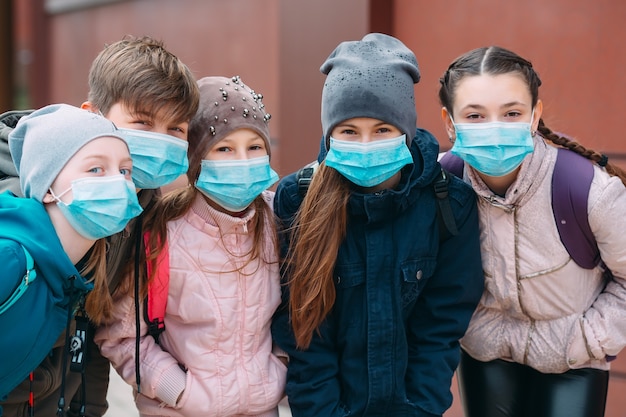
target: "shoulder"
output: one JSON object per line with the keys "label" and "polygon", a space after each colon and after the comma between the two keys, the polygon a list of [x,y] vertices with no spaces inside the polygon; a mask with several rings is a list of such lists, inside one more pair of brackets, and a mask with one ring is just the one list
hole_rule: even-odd
{"label": "shoulder", "polygon": [[619,177],[608,174],[604,168],[594,165],[594,173],[589,190],[588,203],[588,211],[591,213],[595,209],[601,211],[607,210],[611,207],[616,206],[622,210],[626,201],[626,188]]}
{"label": "shoulder", "polygon": [[299,208],[303,198],[300,194],[297,178],[298,172],[295,172],[282,178],[278,185],[274,198],[273,204],[275,213],[280,219],[285,220],[291,219],[295,214]]}
{"label": "shoulder", "polygon": [[465,182],[461,179],[445,170],[444,169],[444,174],[449,178],[448,187],[448,194],[451,199],[458,204],[463,206],[473,202],[476,198],[476,194],[471,185]]}

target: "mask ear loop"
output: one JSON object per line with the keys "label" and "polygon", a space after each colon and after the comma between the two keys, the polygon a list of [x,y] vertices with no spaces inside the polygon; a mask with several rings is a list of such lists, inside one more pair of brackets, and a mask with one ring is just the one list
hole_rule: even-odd
{"label": "mask ear loop", "polygon": [[532,130],[532,128],[534,121],[534,112],[535,108],[532,109],[530,124],[529,122],[530,129],[530,133],[533,138],[535,137],[537,132],[536,130]]}
{"label": "mask ear loop", "polygon": [[49,191],[51,195],[54,199],[54,202],[58,203],[61,202],[61,197],[66,194],[66,193],[72,189],[71,185],[70,187],[58,195],[55,195],[55,194],[51,188],[49,188]]}
{"label": "mask ear loop", "polygon": [[[456,127],[455,123],[451,114],[452,113],[448,111],[448,116],[453,127],[456,133]],[[448,136],[450,143],[454,144],[456,140],[456,138],[453,138],[452,135],[448,135]],[[447,109],[446,110],[447,112]]]}

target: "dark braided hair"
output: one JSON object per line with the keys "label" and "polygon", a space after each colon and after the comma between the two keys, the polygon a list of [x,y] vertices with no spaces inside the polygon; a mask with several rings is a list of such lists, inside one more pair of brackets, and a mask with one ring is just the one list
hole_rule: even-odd
{"label": "dark braided hair", "polygon": [[[490,46],[472,50],[457,58],[448,68],[440,79],[439,97],[441,105],[451,112],[455,98],[454,94],[460,80],[467,76],[475,76],[483,74],[497,75],[511,73],[516,73],[522,76],[526,82],[531,94],[533,109],[536,105],[538,100],[538,90],[541,85],[541,80],[533,68],[532,63],[528,61],[509,50],[496,46]],[[626,171],[609,163],[606,155],[586,148],[571,138],[554,132],[545,125],[544,121],[540,118],[538,126],[538,133],[544,138],[559,146],[573,151],[605,168],[610,175],[619,177],[626,186]]]}

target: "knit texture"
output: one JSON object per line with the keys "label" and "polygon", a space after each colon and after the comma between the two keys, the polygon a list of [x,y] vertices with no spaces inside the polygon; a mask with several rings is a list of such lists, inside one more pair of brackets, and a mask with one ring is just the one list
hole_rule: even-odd
{"label": "knit texture", "polygon": [[100,115],[72,106],[64,104],[54,104],[42,108],[20,119],[16,127],[9,135],[9,145],[12,158],[20,178],[20,186],[24,196],[41,201],[60,172],[69,160],[85,145],[95,139],[102,137],[116,137],[126,142],[124,136],[117,129],[113,123]]}
{"label": "knit texture", "polygon": [[327,148],[329,137],[334,127],[343,121],[353,118],[362,117],[375,118],[394,125],[410,138],[415,135],[417,116],[415,106],[414,85],[421,78],[415,54],[399,40],[393,37],[378,33],[371,33],[359,41],[348,41],[340,43],[323,64],[319,70],[327,76],[322,93],[321,120]]}

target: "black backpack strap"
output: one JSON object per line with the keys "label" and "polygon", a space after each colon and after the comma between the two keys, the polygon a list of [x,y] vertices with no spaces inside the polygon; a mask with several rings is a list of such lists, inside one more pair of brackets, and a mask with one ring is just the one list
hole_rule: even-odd
{"label": "black backpack strap", "polygon": [[314,174],[319,165],[318,161],[315,161],[308,164],[302,168],[298,171],[297,176],[298,191],[301,197],[305,196],[307,192]]}
{"label": "black backpack strap", "polygon": [[459,234],[448,196],[448,190],[449,176],[447,172],[442,168],[439,174],[433,183],[433,187],[437,198],[438,209],[437,214],[440,226],[440,235],[443,239],[449,235],[455,236]]}

